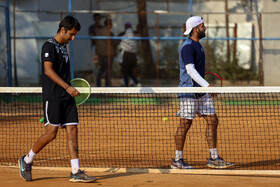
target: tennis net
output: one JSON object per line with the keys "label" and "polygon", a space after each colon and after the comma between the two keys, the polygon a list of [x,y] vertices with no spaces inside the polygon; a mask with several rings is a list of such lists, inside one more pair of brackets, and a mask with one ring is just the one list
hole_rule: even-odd
{"label": "tennis net", "polygon": [[[176,116],[180,108],[179,104],[178,93],[217,93],[213,100],[219,121],[218,130],[218,154],[227,161],[234,163],[234,169],[257,170],[280,170],[280,127],[279,123],[280,101],[280,87],[234,87],[212,88],[180,88],[176,87],[168,88],[153,87],[133,88],[92,88],[92,93],[89,99],[82,105],[78,106],[79,114],[79,146],[80,166],[87,167],[105,168],[109,167],[128,168],[169,168],[175,153],[175,147],[174,136],[181,118]],[[38,137],[44,133],[44,126],[39,120],[43,117],[41,88],[15,88],[1,87],[0,92],[0,165],[16,165],[20,156],[27,154]],[[208,146],[205,135],[206,129],[206,121],[201,117],[196,116],[188,133],[184,149],[184,157],[188,163],[196,168],[206,168],[209,155]],[[57,138],[43,149],[35,158],[34,165],[39,166],[71,166],[67,149],[66,134],[63,129],[59,129]]]}

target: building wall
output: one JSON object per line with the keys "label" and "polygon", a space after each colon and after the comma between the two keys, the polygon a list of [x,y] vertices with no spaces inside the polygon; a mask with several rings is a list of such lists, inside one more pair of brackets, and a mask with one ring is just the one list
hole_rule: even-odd
{"label": "building wall", "polygon": [[[272,41],[263,41],[263,56],[264,78],[264,85],[267,86],[279,86],[280,84],[280,60],[279,62],[280,56],[280,41],[270,40]],[[270,1],[265,1],[263,2],[262,27],[263,33],[263,37],[272,38],[279,38],[280,36],[279,31],[280,25],[279,27],[280,23],[279,16],[280,18],[280,13],[276,14],[271,14],[271,12],[279,12],[280,8],[280,4],[279,0],[278,1],[268,0]]]}
{"label": "building wall", "polygon": [[[14,49],[14,40],[11,40],[12,58],[13,68],[16,61],[18,79],[20,84],[24,85],[26,83],[34,83],[38,82],[38,78],[39,64],[37,60],[36,48],[36,44],[35,40],[15,40],[15,52]],[[16,36],[34,36],[32,25],[32,21],[39,19],[35,13],[20,13],[15,15],[16,32]],[[38,5],[37,1],[31,0],[27,0],[23,1],[16,1],[17,6],[16,10],[20,10],[24,9],[35,10]],[[10,1],[10,15],[11,33],[11,37],[15,36],[14,35],[13,16],[12,9],[13,11],[12,1]],[[1,19],[0,27],[5,29],[5,21]],[[6,37],[4,42],[1,36],[1,46],[6,46]],[[6,1],[2,0],[0,4],[6,4]],[[1,34],[6,35],[6,32],[1,29],[3,33]],[[16,58],[14,61],[14,56],[16,53]],[[5,79],[6,77],[1,77]]]}

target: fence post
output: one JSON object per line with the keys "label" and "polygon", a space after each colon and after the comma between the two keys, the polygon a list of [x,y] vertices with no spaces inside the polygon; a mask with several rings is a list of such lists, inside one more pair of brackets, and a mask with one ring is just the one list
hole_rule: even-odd
{"label": "fence post", "polygon": [[[71,79],[75,78],[74,77],[74,60],[73,45],[73,41],[70,41],[69,45],[70,53],[70,65]],[[68,5],[69,15],[72,15],[72,1],[70,0],[68,0]]]}
{"label": "fence post", "polygon": [[262,13],[259,13],[259,82],[260,86],[264,86],[264,77],[263,72],[264,74],[263,69],[263,44],[262,29]]}
{"label": "fence post", "polygon": [[10,28],[10,21],[9,12],[10,14],[9,7],[9,0],[6,0],[6,6],[5,10],[6,18],[6,35],[7,51],[7,58],[8,74],[8,86],[11,87],[13,86],[12,68],[11,55],[11,45]]}

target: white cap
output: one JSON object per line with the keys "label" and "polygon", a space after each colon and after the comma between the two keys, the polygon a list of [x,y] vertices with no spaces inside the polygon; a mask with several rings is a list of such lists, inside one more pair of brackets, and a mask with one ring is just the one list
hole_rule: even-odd
{"label": "white cap", "polygon": [[188,35],[194,27],[195,27],[201,24],[202,23],[204,23],[203,19],[201,18],[203,17],[196,16],[192,16],[194,17],[190,17],[186,22],[186,32],[185,30],[184,35]]}

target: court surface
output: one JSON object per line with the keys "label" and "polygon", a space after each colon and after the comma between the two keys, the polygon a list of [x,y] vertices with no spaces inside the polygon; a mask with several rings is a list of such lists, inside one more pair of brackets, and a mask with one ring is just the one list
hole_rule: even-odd
{"label": "court surface", "polygon": [[0,178],[1,182],[0,186],[7,186],[11,187],[14,186],[21,187],[28,186],[33,187],[37,186],[52,187],[58,186],[62,187],[67,186],[114,186],[118,187],[119,186],[123,187],[128,186],[136,187],[139,186],[178,186],[216,186],[244,186],[248,187],[253,186],[268,186],[273,187],[279,186],[280,182],[280,177],[272,176],[249,176],[205,175],[174,174],[162,174],[140,173],[129,173],[107,172],[93,172],[91,171],[87,172],[88,175],[95,176],[98,180],[94,183],[83,184],[79,183],[72,183],[67,180],[69,176],[71,168],[64,170],[66,171],[53,170],[41,169],[33,168],[33,181],[29,182],[25,182],[19,175],[19,169],[15,167],[3,167],[2,165]]}
{"label": "court surface", "polygon": [[[79,109],[80,118],[79,131],[79,136],[81,169],[87,167],[87,174],[97,178],[97,182],[92,184],[74,184],[69,182],[70,168],[69,158],[67,150],[65,132],[60,129],[57,139],[50,144],[37,156],[34,162],[33,176],[34,182],[24,182],[19,175],[19,170],[16,166],[18,159],[29,151],[34,142],[44,131],[43,125],[38,122],[42,115],[41,102],[27,102],[28,106],[3,103],[3,108],[11,109],[7,113],[2,112],[0,117],[1,123],[0,129],[2,141],[0,141],[0,163],[5,166],[1,166],[0,186],[73,186],[88,185],[111,186],[217,186],[279,186],[280,182],[279,139],[280,135],[279,126],[279,118],[280,104],[274,98],[279,98],[279,94],[265,100],[259,97],[264,95],[258,93],[254,99],[235,100],[230,97],[221,97],[216,103],[216,107],[219,118],[218,143],[219,153],[228,161],[235,163],[234,167],[228,170],[224,170],[222,174],[214,174],[211,169],[206,168],[207,160],[209,155],[205,135],[205,121],[200,118],[196,118],[187,138],[187,143],[185,151],[188,162],[196,167],[193,173],[146,173],[147,168],[156,168],[165,169],[170,168],[171,159],[174,155],[174,136],[179,120],[175,115],[178,110],[178,102],[173,102],[173,97],[164,97],[160,99],[156,99],[150,96],[145,100],[139,99],[132,96],[127,99],[121,97],[117,100],[104,97],[103,103],[97,103],[101,101],[92,97],[91,103],[82,105]],[[259,176],[248,174],[239,175],[235,174],[228,174],[227,171],[235,172],[240,170],[257,171],[271,171],[278,172],[277,176]],[[92,169],[105,167],[122,168],[142,168],[144,172],[128,172],[124,173],[112,171],[97,171]],[[209,172],[203,174],[197,173],[198,169],[203,169]],[[128,101],[133,104],[126,105],[124,101]],[[59,171],[58,167],[68,167]],[[47,169],[37,167],[53,167]],[[163,117],[169,118],[163,122]],[[22,122],[28,121],[28,125]]]}

